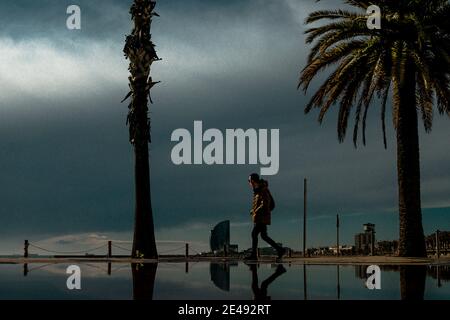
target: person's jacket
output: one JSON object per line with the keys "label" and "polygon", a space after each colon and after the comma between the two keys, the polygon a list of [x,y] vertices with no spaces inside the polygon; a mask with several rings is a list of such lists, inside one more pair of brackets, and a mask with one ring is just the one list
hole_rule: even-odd
{"label": "person's jacket", "polygon": [[266,180],[261,180],[259,184],[253,191],[254,192],[253,197],[251,213],[252,219],[254,223],[261,223],[267,225],[271,225],[271,211],[273,199],[268,188],[268,184]]}

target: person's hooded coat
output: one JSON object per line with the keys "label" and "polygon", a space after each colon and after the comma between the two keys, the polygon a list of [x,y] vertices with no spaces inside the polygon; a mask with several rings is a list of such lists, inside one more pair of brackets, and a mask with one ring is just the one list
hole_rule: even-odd
{"label": "person's hooded coat", "polygon": [[254,192],[253,197],[251,213],[252,219],[254,223],[261,223],[267,225],[271,225],[271,211],[274,207],[274,201],[271,194],[269,190],[267,181],[261,179],[257,187],[254,188],[253,191]]}

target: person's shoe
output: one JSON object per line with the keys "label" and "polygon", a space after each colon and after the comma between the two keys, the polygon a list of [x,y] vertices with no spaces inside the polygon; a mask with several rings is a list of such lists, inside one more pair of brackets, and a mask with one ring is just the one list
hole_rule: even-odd
{"label": "person's shoe", "polygon": [[282,249],[277,250],[278,256],[277,254],[277,259],[282,259],[283,255],[286,253],[286,249],[284,248],[280,248]]}

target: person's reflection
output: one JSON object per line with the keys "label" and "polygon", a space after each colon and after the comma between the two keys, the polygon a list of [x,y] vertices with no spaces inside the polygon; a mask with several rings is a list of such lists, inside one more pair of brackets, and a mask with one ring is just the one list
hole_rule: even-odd
{"label": "person's reflection", "polygon": [[157,263],[147,263],[143,264],[131,264],[132,271],[133,285],[133,300],[152,300],[156,273],[157,269]]}
{"label": "person's reflection", "polygon": [[249,268],[252,273],[252,289],[254,297],[254,300],[258,301],[271,300],[271,298],[268,294],[268,288],[271,283],[281,275],[287,271],[280,263],[277,267],[275,272],[269,277],[262,282],[260,287],[259,284],[257,266],[256,264],[247,264]]}
{"label": "person's reflection", "polygon": [[425,287],[426,273],[426,266],[412,266],[400,266],[400,278],[401,300],[423,300],[424,298]]}

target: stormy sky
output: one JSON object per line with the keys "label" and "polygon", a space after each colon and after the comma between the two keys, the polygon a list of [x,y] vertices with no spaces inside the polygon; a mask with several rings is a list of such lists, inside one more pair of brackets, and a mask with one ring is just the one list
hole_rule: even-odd
{"label": "stormy sky", "polygon": [[[309,202],[308,239],[311,246],[333,244],[335,215],[341,214],[342,242],[352,244],[354,234],[362,231],[362,223],[371,222],[377,224],[377,239],[396,239],[398,226],[395,141],[392,126],[388,121],[388,149],[383,148],[379,107],[375,105],[370,111],[366,147],[354,148],[350,138],[339,145],[336,132],[337,112],[330,112],[321,126],[317,122],[317,111],[304,116],[303,109],[318,81],[306,95],[296,89],[299,72],[305,65],[308,48],[304,43],[305,17],[314,9],[343,6],[339,1],[280,0],[200,1],[161,0],[156,7],[160,17],[153,22],[152,35],[162,61],[153,64],[152,77],[162,82],[152,90],[152,143],[150,147],[152,195],[156,232],[160,247],[169,248],[180,241],[192,241],[198,250],[207,249],[210,229],[218,222],[227,219],[232,222],[231,237],[242,249],[249,246],[251,191],[247,184],[247,174],[259,171],[260,165],[174,165],[169,155],[175,143],[170,140],[171,133],[177,128],[185,128],[192,132],[194,120],[201,120],[205,129],[249,128],[280,129],[280,169],[277,175],[267,177],[277,205],[270,231],[275,240],[295,248],[300,248],[303,199],[303,177],[309,180]],[[133,155],[126,125],[127,103],[119,103],[128,91],[128,64],[122,53],[125,36],[132,28],[128,11],[131,1],[117,0],[78,1],[48,0],[5,0],[0,2],[0,253],[20,252],[23,239],[53,247],[75,248],[96,244],[108,239],[126,242],[131,239],[134,215]],[[423,216],[426,234],[438,229],[450,229],[450,121],[436,113],[432,134],[426,134],[420,126]],[[66,29],[66,8],[72,4],[80,5],[82,30]]]}

